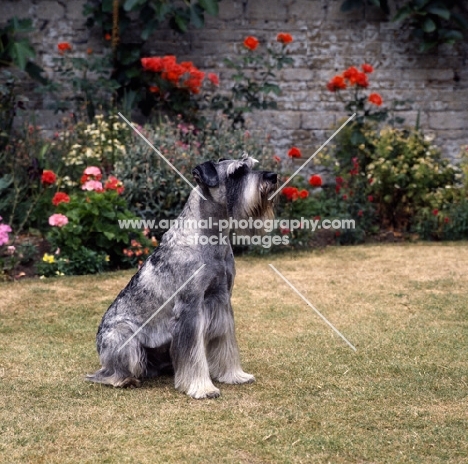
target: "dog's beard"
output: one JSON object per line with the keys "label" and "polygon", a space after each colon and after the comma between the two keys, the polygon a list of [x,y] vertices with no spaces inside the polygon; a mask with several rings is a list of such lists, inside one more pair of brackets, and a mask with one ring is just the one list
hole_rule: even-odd
{"label": "dog's beard", "polygon": [[[277,201],[277,194],[271,201],[267,198],[277,190],[277,185],[265,180],[261,180],[256,176],[252,177],[247,182],[244,192],[244,201],[237,205],[235,209],[232,213],[232,218],[238,221],[245,220],[253,222],[258,221],[274,220],[274,207]],[[262,236],[267,233],[264,227],[258,228],[252,226],[247,228],[233,228],[232,232],[241,235],[253,236],[258,235]]]}

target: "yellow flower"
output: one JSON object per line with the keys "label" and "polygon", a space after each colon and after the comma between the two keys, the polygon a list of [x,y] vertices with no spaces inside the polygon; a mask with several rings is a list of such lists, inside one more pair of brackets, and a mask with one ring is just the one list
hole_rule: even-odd
{"label": "yellow flower", "polygon": [[105,256],[105,261],[108,262],[110,261],[110,256],[108,255]]}
{"label": "yellow flower", "polygon": [[42,259],[43,261],[48,263],[51,264],[55,262],[55,260],[54,256],[49,254],[45,253]]}

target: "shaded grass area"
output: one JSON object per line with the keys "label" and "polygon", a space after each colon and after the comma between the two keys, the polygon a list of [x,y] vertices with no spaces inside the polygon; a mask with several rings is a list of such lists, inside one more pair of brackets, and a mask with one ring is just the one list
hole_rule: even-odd
{"label": "shaded grass area", "polygon": [[[222,396],[216,400],[195,401],[174,390],[171,376],[147,382],[140,389],[118,390],[84,382],[84,375],[99,366],[93,338],[103,313],[132,275],[128,272],[93,276],[27,281],[0,285],[0,462],[69,463],[75,462],[130,463],[201,463],[210,462],[243,463],[467,462],[468,394],[468,248],[465,244],[449,245],[397,245],[332,248],[309,253],[237,260],[237,275],[233,300],[244,369],[256,375],[257,383],[243,386],[220,385]],[[270,262],[304,294],[357,348],[356,354],[328,328],[268,266]]]}

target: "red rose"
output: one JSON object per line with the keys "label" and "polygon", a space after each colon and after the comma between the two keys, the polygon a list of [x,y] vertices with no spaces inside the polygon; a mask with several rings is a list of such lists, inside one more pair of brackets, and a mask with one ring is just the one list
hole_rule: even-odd
{"label": "red rose", "polygon": [[42,184],[46,185],[50,185],[54,184],[56,180],[56,176],[54,172],[49,170],[44,170],[42,174],[41,179]]}
{"label": "red rose", "polygon": [[355,78],[355,82],[358,86],[362,87],[367,88],[369,84],[367,76],[365,73],[358,73]]}
{"label": "red rose", "polygon": [[376,105],[379,106],[381,105],[383,101],[381,97],[378,93],[374,93],[370,94],[368,99],[371,103]]}
{"label": "red rose", "polygon": [[63,203],[68,203],[70,202],[70,198],[66,193],[62,192],[57,192],[54,196],[52,200],[53,205],[57,206],[58,204]]}
{"label": "red rose", "polygon": [[216,74],[212,73],[209,73],[207,76],[208,80],[210,80],[210,81],[213,85],[218,86],[219,84],[219,78]]}
{"label": "red rose", "polygon": [[343,76],[338,75],[334,77],[327,83],[327,86],[328,90],[334,92],[337,90],[344,89],[347,87],[344,79]]}
{"label": "red rose", "polygon": [[304,199],[308,197],[309,196],[309,192],[306,190],[304,189],[299,192],[299,198]]}
{"label": "red rose", "polygon": [[353,86],[356,81],[356,76],[360,73],[358,69],[354,67],[350,67],[343,73],[343,77],[348,80],[349,80]]}
{"label": "red rose", "polygon": [[110,41],[112,37],[110,33],[106,33],[104,36],[105,40],[109,41],[109,39]]}
{"label": "red rose", "polygon": [[433,215],[436,216],[439,214],[439,210],[438,209],[434,209],[432,212]]}
{"label": "red rose", "polygon": [[335,180],[337,185],[342,185],[344,181],[342,177],[341,176],[337,176]]}
{"label": "red rose", "polygon": [[370,64],[364,63],[361,67],[364,73],[368,73],[368,74],[373,72],[374,68]]}
{"label": "red rose", "polygon": [[288,156],[291,158],[301,158],[302,155],[300,150],[296,147],[292,147],[288,152]]}
{"label": "red rose", "polygon": [[281,158],[279,156],[275,155],[274,154],[273,159],[278,163],[282,162],[281,161]]}
{"label": "red rose", "polygon": [[309,180],[309,184],[314,187],[320,187],[322,184],[322,179],[320,175],[312,175]]}
{"label": "red rose", "polygon": [[362,217],[363,215],[363,211],[361,210],[359,210],[357,214],[358,214],[359,217]]}
{"label": "red rose", "polygon": [[159,88],[156,86],[150,86],[148,89],[150,93],[157,93],[159,92]]}
{"label": "red rose", "polygon": [[286,44],[290,43],[293,41],[293,37],[290,34],[286,33],[279,33],[277,36],[277,41],[281,43]]}
{"label": "red rose", "polygon": [[258,39],[252,36],[247,36],[249,37],[246,37],[243,43],[245,47],[252,51],[256,49],[258,47],[259,43]]}
{"label": "red rose", "polygon": [[72,49],[71,45],[67,42],[61,42],[60,44],[59,42],[57,46],[59,51],[62,55],[65,51],[71,51]]}
{"label": "red rose", "polygon": [[370,194],[367,198],[369,202],[373,202],[373,196],[371,195]]}
{"label": "red rose", "polygon": [[342,196],[343,200],[347,200],[348,198],[349,197],[345,194]]}
{"label": "red rose", "polygon": [[297,199],[299,196],[299,192],[297,188],[293,187],[286,187],[282,189],[282,194],[285,195],[288,200],[297,200]]}
{"label": "red rose", "polygon": [[444,223],[449,223],[450,220],[449,217],[444,217]]}

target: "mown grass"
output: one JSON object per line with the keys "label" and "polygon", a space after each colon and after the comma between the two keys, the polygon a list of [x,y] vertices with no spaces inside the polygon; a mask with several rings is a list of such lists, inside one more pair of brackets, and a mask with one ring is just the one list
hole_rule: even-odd
{"label": "mown grass", "polygon": [[[244,386],[220,386],[223,395],[217,400],[195,401],[175,391],[170,376],[145,383],[141,389],[119,390],[86,383],[83,376],[99,366],[93,340],[102,314],[132,274],[127,272],[99,276],[36,280],[0,285],[0,462],[67,463],[83,462],[98,463],[327,463],[468,462],[468,387],[468,246],[464,245],[398,245],[331,248],[304,254],[238,259],[234,298],[238,335],[244,369],[256,375],[257,383]],[[358,348],[355,353],[329,329],[267,266],[271,262]]]}

